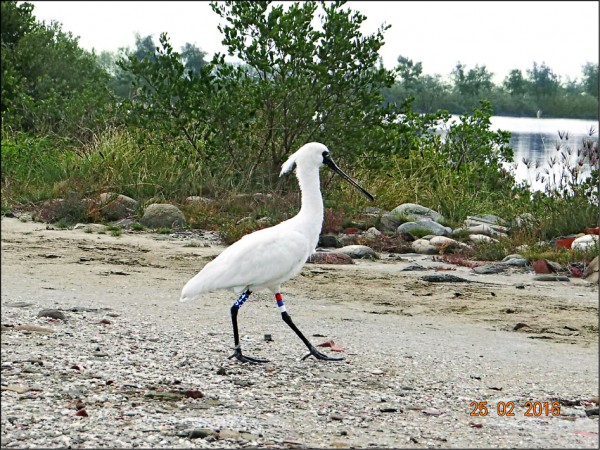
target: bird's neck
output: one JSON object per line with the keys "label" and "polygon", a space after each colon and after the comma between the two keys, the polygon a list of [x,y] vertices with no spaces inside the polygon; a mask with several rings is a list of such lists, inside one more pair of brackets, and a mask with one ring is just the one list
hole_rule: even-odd
{"label": "bird's neck", "polygon": [[306,223],[303,225],[309,227],[310,231],[318,237],[322,227],[324,210],[322,197],[320,189],[319,171],[319,167],[306,167],[302,168],[298,167],[296,173],[300,185],[302,200],[302,205],[299,213],[297,217]]}

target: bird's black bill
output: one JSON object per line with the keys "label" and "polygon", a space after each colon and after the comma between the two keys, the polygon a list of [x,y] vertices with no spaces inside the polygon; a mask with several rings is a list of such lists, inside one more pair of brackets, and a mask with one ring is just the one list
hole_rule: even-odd
{"label": "bird's black bill", "polygon": [[328,156],[323,155],[323,163],[325,164],[361,192],[365,197],[371,201],[374,201],[374,197],[356,182],[340,169],[334,161]]}

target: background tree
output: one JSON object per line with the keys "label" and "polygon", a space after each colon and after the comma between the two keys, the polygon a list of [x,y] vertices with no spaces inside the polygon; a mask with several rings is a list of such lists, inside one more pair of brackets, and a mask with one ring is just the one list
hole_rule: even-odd
{"label": "background tree", "polygon": [[583,75],[583,84],[585,92],[593,97],[598,98],[599,88],[598,68],[598,64],[589,63],[589,62],[584,65],[582,69]]}
{"label": "background tree", "polygon": [[63,32],[59,23],[55,22],[48,24],[36,22],[32,19],[32,5],[25,3],[17,6],[15,2],[2,2],[2,122],[18,130],[59,134],[75,140],[88,141],[93,135],[93,130],[103,123],[110,101],[107,88],[108,74],[97,65],[95,56],[79,47],[78,40],[69,33]]}
{"label": "background tree", "polygon": [[494,74],[488,71],[485,65],[481,66],[477,65],[472,69],[466,71],[466,66],[459,62],[457,64],[452,72],[452,76],[455,85],[455,89],[462,95],[469,97],[478,99],[488,94],[493,87],[492,78]]}
{"label": "background tree", "polygon": [[539,65],[534,61],[532,69],[527,70],[529,85],[532,94],[535,99],[539,101],[546,98],[551,97],[557,93],[560,87],[560,78],[544,63]]}
{"label": "background tree", "polygon": [[[393,73],[378,65],[378,52],[383,43],[383,33],[387,27],[382,27],[372,35],[363,35],[359,29],[366,17],[357,12],[344,8],[345,2],[319,3],[314,1],[277,5],[267,1],[255,2],[211,2],[213,10],[227,22],[219,27],[229,54],[239,58],[245,63],[233,72],[224,63],[224,55],[216,55],[217,81],[227,87],[244,83],[247,89],[236,91],[242,98],[231,96],[222,99],[221,106],[233,116],[239,113],[243,104],[248,108],[246,115],[254,118],[246,123],[247,130],[241,138],[243,143],[236,137],[225,140],[221,145],[234,153],[239,148],[246,147],[255,158],[239,157],[245,168],[244,173],[253,173],[256,167],[264,163],[269,165],[260,172],[273,174],[268,183],[276,181],[277,168],[286,157],[303,143],[316,140],[326,143],[341,158],[356,158],[368,149],[375,153],[390,151],[391,145],[385,140],[382,124],[391,111],[383,107],[382,88],[391,86],[394,80]],[[321,28],[314,27],[314,20],[320,10]]]}
{"label": "background tree", "polygon": [[195,44],[185,43],[180,52],[182,58],[184,62],[184,67],[189,70],[197,74],[200,72],[201,68],[207,65],[209,63],[205,59],[207,53],[203,51],[194,45]]}
{"label": "background tree", "polygon": [[141,144],[168,144],[172,152],[182,152],[190,153],[190,148],[199,161],[208,158],[203,145],[203,132],[211,117],[209,105],[212,91],[210,71],[210,66],[202,65],[196,70],[186,70],[185,61],[181,54],[174,51],[165,32],[159,38],[160,46],[149,52],[148,43],[152,41],[149,36],[143,39],[136,39],[137,49],[117,62],[118,66],[131,77],[132,91],[129,99],[123,105],[123,109],[127,110],[127,124],[143,132],[138,134]]}
{"label": "background tree", "polygon": [[403,84],[408,88],[412,88],[422,74],[423,69],[421,62],[414,63],[412,59],[407,58],[401,55],[399,55],[397,59],[398,64],[397,69],[398,73]]}
{"label": "background tree", "polygon": [[527,82],[524,77],[522,71],[518,69],[512,69],[504,80],[503,87],[513,96],[520,96],[524,95],[527,90]]}

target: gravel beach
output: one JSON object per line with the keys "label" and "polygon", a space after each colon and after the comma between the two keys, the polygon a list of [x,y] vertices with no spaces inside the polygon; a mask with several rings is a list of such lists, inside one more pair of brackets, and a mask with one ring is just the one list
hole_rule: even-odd
{"label": "gravel beach", "polygon": [[[346,357],[343,362],[300,361],[307,349],[283,321],[270,292],[255,293],[239,312],[239,324],[244,354],[271,360],[267,365],[248,365],[229,358],[233,344],[229,307],[235,299],[231,292],[215,292],[192,304],[178,302],[182,285],[223,248],[212,233],[177,233],[166,235],[127,232],[118,237],[79,230],[59,230],[43,224],[2,217],[2,335],[2,394],[1,447],[6,448],[294,448],[598,448],[598,287],[574,278],[567,282],[537,282],[529,272],[477,275],[471,269],[433,261],[431,256],[403,255],[342,266],[307,264],[299,276],[284,286],[285,303],[295,323],[315,345],[332,341],[342,349],[318,347],[325,354]],[[423,274],[448,273],[467,279],[472,283],[432,283],[422,280]],[[426,271],[401,271],[414,263],[424,265]]]}

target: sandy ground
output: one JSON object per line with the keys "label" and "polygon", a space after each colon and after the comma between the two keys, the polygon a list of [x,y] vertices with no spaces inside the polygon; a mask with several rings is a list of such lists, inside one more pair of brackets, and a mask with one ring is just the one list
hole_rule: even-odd
{"label": "sandy ground", "polygon": [[[330,339],[345,348],[346,364],[364,377],[386,374],[387,382],[373,388],[373,395],[390,396],[402,404],[397,387],[412,383],[425,407],[441,386],[453,393],[444,410],[450,422],[423,421],[418,437],[386,429],[379,430],[379,441],[352,432],[342,436],[343,446],[366,447],[374,443],[397,447],[424,446],[480,447],[493,446],[597,448],[597,418],[584,417],[582,404],[598,394],[598,287],[576,278],[568,282],[535,282],[531,273],[514,272],[496,275],[476,275],[468,268],[432,261],[432,257],[412,254],[396,259],[383,255],[380,261],[360,261],[350,266],[306,265],[301,275],[285,284],[286,306],[297,325],[315,343]],[[229,292],[217,292],[198,302],[185,305],[177,302],[182,285],[224,247],[189,246],[190,239],[146,233],[126,233],[118,237],[75,230],[57,230],[42,224],[2,218],[2,325],[14,325],[7,306],[19,302],[32,302],[37,309],[71,306],[110,308],[131,319],[139,315],[173,333],[186,333],[197,338],[193,352],[217,352],[227,367],[240,363],[227,360],[232,344],[229,306],[234,299]],[[313,361],[297,362],[305,352],[302,344],[281,320],[269,292],[253,295],[240,312],[240,329],[252,356],[269,358],[274,366],[325,367],[331,363]],[[471,417],[471,401],[487,400],[493,405],[511,398],[517,402],[517,417]],[[524,401],[541,401],[564,400],[563,417],[524,417]],[[474,283],[432,283],[421,280],[422,275],[445,273],[460,276]],[[208,349],[201,344],[206,333],[222,335],[221,347]],[[306,445],[329,446],[333,444],[300,436]],[[418,262],[429,270],[402,272],[403,268]],[[580,410],[568,415],[568,399],[580,405]],[[474,420],[485,420],[482,429],[467,425]],[[522,430],[509,440],[506,428]],[[467,424],[463,435],[456,432],[457,423]],[[280,424],[293,432],[294,425],[287,419]],[[263,334],[272,334],[274,342],[263,342]],[[334,377],[326,382],[343,385],[343,381]],[[310,420],[298,412],[294,421]]]}

